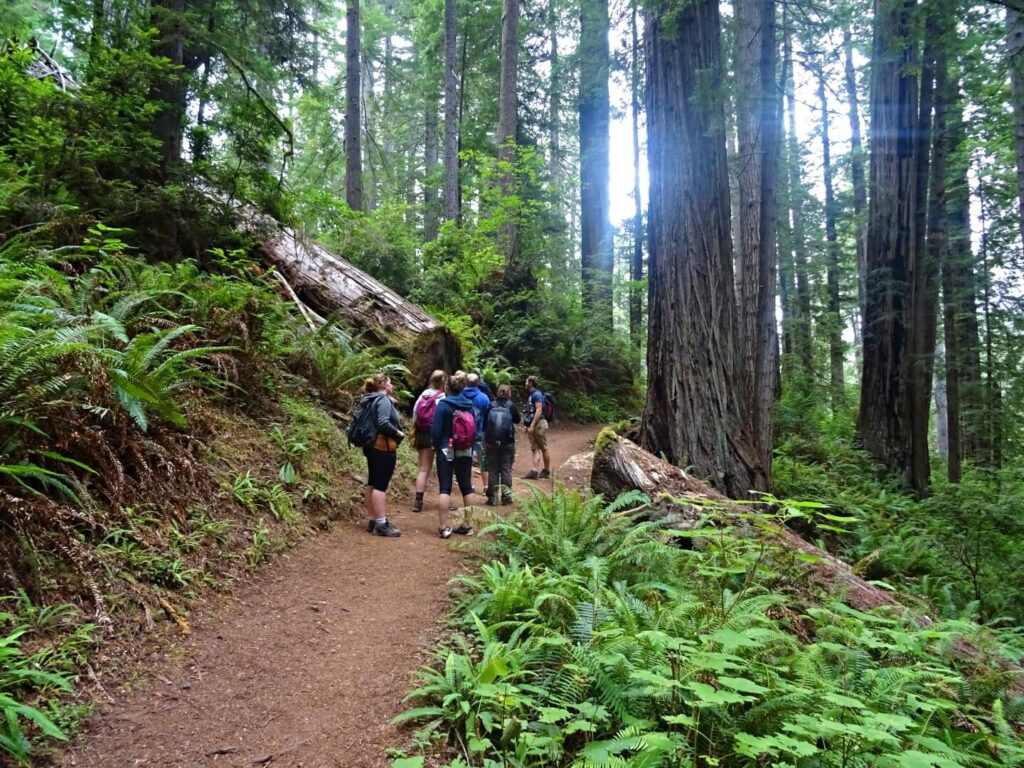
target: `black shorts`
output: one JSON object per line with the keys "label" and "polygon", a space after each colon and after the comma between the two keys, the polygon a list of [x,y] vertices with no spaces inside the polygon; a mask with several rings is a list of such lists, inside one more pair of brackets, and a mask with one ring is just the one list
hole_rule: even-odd
{"label": "black shorts", "polygon": [[453,476],[457,483],[463,496],[467,496],[475,492],[472,485],[473,455],[457,456],[450,463],[445,457],[443,451],[436,451],[436,462],[439,490],[439,494],[450,494],[453,487]]}
{"label": "black shorts", "polygon": [[414,435],[414,448],[417,450],[432,449],[433,445],[431,439],[431,430],[422,430],[416,429]]}
{"label": "black shorts", "polygon": [[366,485],[371,486],[376,490],[386,492],[396,467],[397,453],[392,451],[381,451],[370,448],[364,448],[364,454],[367,458],[368,470],[368,479]]}

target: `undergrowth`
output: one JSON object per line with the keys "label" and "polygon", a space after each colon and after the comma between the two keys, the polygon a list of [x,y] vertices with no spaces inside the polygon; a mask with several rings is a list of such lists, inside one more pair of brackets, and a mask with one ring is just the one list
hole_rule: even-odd
{"label": "undergrowth", "polygon": [[[523,503],[521,511],[483,531],[485,556],[476,572],[457,579],[451,638],[436,651],[436,662],[420,672],[422,684],[408,696],[418,704],[396,720],[418,724],[413,742],[426,754],[401,758],[394,765],[423,766],[427,755],[441,753],[448,767],[617,766],[979,766],[1024,764],[1024,676],[1005,661],[1015,655],[986,630],[958,620],[923,626],[904,610],[856,611],[829,595],[809,596],[798,569],[778,570],[777,563],[790,561],[749,531],[756,518],[737,528],[716,528],[705,522],[686,533],[659,530],[656,524],[633,525],[625,512],[646,501],[634,492],[611,502],[558,491]],[[985,650],[967,658],[962,651],[964,637]]]}

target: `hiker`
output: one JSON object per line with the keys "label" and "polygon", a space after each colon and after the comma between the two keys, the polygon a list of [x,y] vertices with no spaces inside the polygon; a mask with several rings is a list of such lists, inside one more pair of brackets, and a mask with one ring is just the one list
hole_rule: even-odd
{"label": "hiker", "polygon": [[487,488],[487,504],[493,506],[499,503],[499,493],[503,506],[512,504],[511,486],[512,482],[512,468],[515,456],[515,425],[520,424],[521,416],[519,410],[511,400],[512,390],[509,385],[503,384],[498,387],[496,400],[483,413],[484,429],[485,457],[490,470]]}
{"label": "hiker", "polygon": [[467,384],[467,375],[460,371],[449,377],[446,397],[437,402],[431,433],[431,441],[436,453],[436,464],[439,489],[438,508],[439,537],[447,540],[452,534],[471,535],[475,532],[473,526],[467,521],[453,529],[449,517],[449,506],[454,477],[463,496],[464,506],[469,507],[472,503],[471,498],[475,493],[472,483],[473,446],[476,439],[476,426],[473,410],[473,402],[464,395]]}
{"label": "hiker", "polygon": [[417,452],[419,468],[415,483],[415,495],[412,511],[416,513],[422,512],[425,490],[431,468],[434,462],[434,449],[431,440],[431,432],[437,404],[445,395],[445,388],[448,378],[447,374],[441,370],[435,370],[430,376],[429,387],[421,393],[414,406],[414,447]]}
{"label": "hiker", "polygon": [[375,535],[387,537],[399,537],[401,532],[387,519],[386,502],[386,492],[396,466],[397,448],[405,436],[401,428],[400,416],[391,398],[393,387],[391,380],[386,374],[380,373],[365,380],[364,385],[365,394],[360,403],[360,408],[371,408],[376,421],[377,433],[373,443],[363,449],[368,465],[368,478],[364,495],[364,501],[368,516],[368,531]]}
{"label": "hiker", "polygon": [[473,464],[479,463],[482,485],[487,488],[488,480],[488,464],[483,448],[483,433],[484,427],[483,412],[491,403],[490,398],[480,390],[480,376],[476,373],[468,373],[467,382],[463,395],[472,402],[473,412],[476,423],[476,438],[473,448]]}
{"label": "hiker", "polygon": [[547,445],[548,422],[543,413],[545,399],[544,394],[538,387],[538,381],[536,376],[528,376],[525,385],[529,398],[525,424],[532,454],[532,467],[523,479],[550,479],[550,457]]}

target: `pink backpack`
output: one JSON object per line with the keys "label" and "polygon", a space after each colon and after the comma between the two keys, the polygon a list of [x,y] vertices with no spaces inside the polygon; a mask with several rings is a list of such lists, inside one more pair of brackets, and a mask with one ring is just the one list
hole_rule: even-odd
{"label": "pink backpack", "polygon": [[421,397],[417,404],[415,411],[415,429],[422,431],[431,430],[437,403],[445,395],[442,390],[429,397]]}
{"label": "pink backpack", "polygon": [[452,446],[457,450],[467,450],[473,447],[476,436],[476,422],[472,412],[465,410],[453,409]]}

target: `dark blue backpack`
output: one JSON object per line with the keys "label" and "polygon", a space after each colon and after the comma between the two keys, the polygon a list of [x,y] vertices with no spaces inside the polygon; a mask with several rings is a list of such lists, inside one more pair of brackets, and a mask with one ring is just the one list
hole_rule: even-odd
{"label": "dark blue backpack", "polygon": [[484,432],[485,441],[488,445],[498,447],[509,445],[514,442],[514,425],[511,410],[511,405],[507,403],[503,405],[495,402],[489,410]]}

